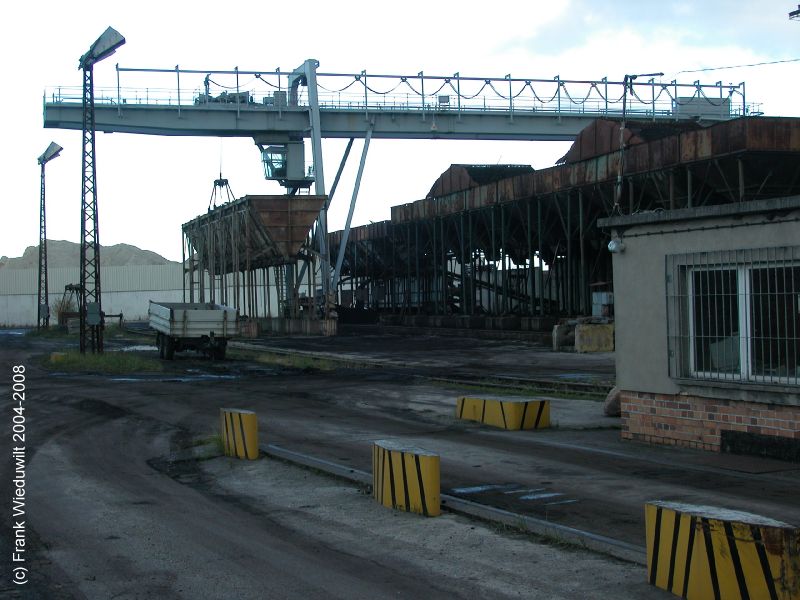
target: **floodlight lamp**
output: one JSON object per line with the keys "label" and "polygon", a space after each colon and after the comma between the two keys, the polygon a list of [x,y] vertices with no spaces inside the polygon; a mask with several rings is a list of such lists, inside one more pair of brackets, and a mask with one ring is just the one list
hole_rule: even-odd
{"label": "floodlight lamp", "polygon": [[121,46],[126,42],[124,37],[112,27],[108,27],[100,37],[93,43],[88,52],[81,57],[79,63],[79,68],[84,69],[90,68],[96,63],[110,56]]}
{"label": "floodlight lamp", "polygon": [[54,142],[51,142],[47,149],[45,151],[38,159],[38,163],[42,165],[57,157],[63,149],[61,146]]}
{"label": "floodlight lamp", "polygon": [[625,252],[626,247],[625,243],[619,238],[613,238],[608,244],[608,248],[609,252],[616,254]]}

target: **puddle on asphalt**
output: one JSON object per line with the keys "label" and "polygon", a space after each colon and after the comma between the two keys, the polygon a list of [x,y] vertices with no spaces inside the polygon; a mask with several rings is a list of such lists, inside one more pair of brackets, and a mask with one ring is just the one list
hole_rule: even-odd
{"label": "puddle on asphalt", "polygon": [[129,376],[119,377],[111,377],[108,381],[119,382],[153,381],[160,382],[171,382],[184,383],[200,381],[231,380],[239,379],[239,375],[198,374],[196,375],[174,376],[147,376],[133,377]]}
{"label": "puddle on asphalt", "polygon": [[562,373],[560,374],[554,374],[555,378],[560,379],[592,381],[599,379],[603,377],[602,375],[582,373]]}
{"label": "puddle on asphalt", "polygon": [[518,484],[510,483],[512,484],[491,484],[467,487],[455,488],[451,490],[452,493],[458,495],[465,495],[478,494],[490,491],[499,491],[508,490],[514,488],[519,488]]}
{"label": "puddle on asphalt", "polygon": [[517,498],[520,500],[537,500],[563,496],[563,493],[553,492],[537,492],[539,493],[534,493],[522,495]]}
{"label": "puddle on asphalt", "polygon": [[459,496],[468,496],[474,501],[504,508],[520,507],[519,503],[523,503],[529,509],[537,505],[546,509],[550,507],[578,503],[577,499],[565,497],[564,493],[553,491],[543,487],[537,488],[526,487],[515,483],[505,483],[501,484],[488,484],[450,489],[450,493]]}
{"label": "puddle on asphalt", "polygon": [[245,377],[267,377],[280,375],[285,372],[281,369],[248,365],[243,368],[238,366],[232,368],[226,373],[206,373],[199,369],[187,369],[185,373],[166,374],[145,373],[138,375],[104,375],[96,373],[79,373],[55,371],[48,374],[52,377],[66,378],[89,377],[101,377],[111,382],[119,383],[148,382],[189,383],[197,382],[226,381],[236,380]]}
{"label": "puddle on asphalt", "polygon": [[153,345],[136,345],[132,346],[125,346],[125,347],[109,349],[111,351],[123,352],[146,351],[157,351],[157,347]]}

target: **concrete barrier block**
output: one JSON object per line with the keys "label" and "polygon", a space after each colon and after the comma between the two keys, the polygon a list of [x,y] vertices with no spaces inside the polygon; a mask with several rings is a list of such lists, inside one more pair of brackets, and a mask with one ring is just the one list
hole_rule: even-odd
{"label": "concrete barrier block", "polygon": [[645,504],[648,578],[650,584],[689,600],[736,600],[745,599],[800,600],[800,530],[790,525],[754,514],[706,506],[656,501]]}
{"label": "concrete barrier block", "polygon": [[522,399],[479,398],[463,396],[458,398],[456,409],[457,419],[470,420],[505,429],[513,430],[550,428],[550,404],[549,400]]}
{"label": "concrete barrier block", "polygon": [[553,345],[552,347],[553,351],[559,351],[562,347],[571,346],[574,344],[574,327],[567,324],[558,324],[553,327],[552,335]]}
{"label": "concrete barrier block", "polygon": [[80,318],[71,318],[67,320],[67,331],[68,335],[80,334]]}
{"label": "concrete barrier block", "polygon": [[468,327],[471,329],[485,329],[487,326],[486,322],[487,318],[484,316],[469,316],[469,323]]}
{"label": "concrete barrier block", "polygon": [[248,410],[220,408],[220,427],[225,456],[233,456],[244,459],[253,460],[257,459],[259,454],[258,441],[258,429],[257,416],[255,412]]}
{"label": "concrete barrier block", "polygon": [[240,330],[240,336],[243,338],[257,338],[260,333],[258,321],[254,319],[250,319],[239,322]]}
{"label": "concrete barrier block", "polygon": [[391,314],[380,314],[379,317],[379,324],[387,326],[401,326],[403,323],[403,318],[401,315]]}
{"label": "concrete barrier block", "polygon": [[373,443],[373,497],[384,506],[428,516],[437,516],[441,513],[440,492],[440,460],[439,455],[414,446],[391,440],[380,440]]}
{"label": "concrete barrier block", "polygon": [[554,317],[540,316],[530,316],[528,317],[521,317],[520,324],[521,329],[525,331],[529,331],[550,332],[556,324],[556,320]]}
{"label": "concrete barrier block", "polygon": [[459,324],[457,317],[452,315],[448,315],[441,318],[441,327],[446,328],[458,328]]}
{"label": "concrete barrier block", "polygon": [[575,351],[587,353],[590,352],[609,352],[614,350],[614,324],[578,324],[575,328]]}

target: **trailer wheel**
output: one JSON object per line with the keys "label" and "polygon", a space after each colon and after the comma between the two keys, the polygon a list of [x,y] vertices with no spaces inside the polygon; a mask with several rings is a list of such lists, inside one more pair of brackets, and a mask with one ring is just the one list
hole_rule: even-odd
{"label": "trailer wheel", "polygon": [[173,360],[175,351],[175,340],[169,336],[165,336],[164,343],[163,341],[162,346],[164,353],[164,358],[167,360]]}
{"label": "trailer wheel", "polygon": [[158,350],[158,354],[160,359],[165,359],[165,352],[163,336],[159,331],[156,337],[156,345]]}
{"label": "trailer wheel", "polygon": [[212,358],[215,360],[224,360],[226,355],[226,346],[217,346],[212,351]]}

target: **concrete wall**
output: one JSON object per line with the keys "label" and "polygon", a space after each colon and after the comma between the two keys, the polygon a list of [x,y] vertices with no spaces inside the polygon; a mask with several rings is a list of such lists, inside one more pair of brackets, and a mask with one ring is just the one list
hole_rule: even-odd
{"label": "concrete wall", "polygon": [[624,390],[636,390],[662,394],[675,394],[682,390],[669,376],[667,329],[666,269],[666,256],[670,254],[797,245],[800,241],[798,222],[793,221],[800,216],[800,209],[785,216],[766,220],[763,214],[692,221],[657,223],[631,228],[621,234],[626,250],[613,256],[616,327],[616,356],[617,386]]}
{"label": "concrete wall", "polygon": [[[175,263],[166,265],[135,265],[101,268],[102,303],[104,312],[111,314],[124,313],[126,320],[138,320],[147,318],[149,300],[183,301],[181,265]],[[0,269],[0,326],[35,326],[37,321],[38,270],[34,269]],[[65,284],[79,283],[79,268],[54,268],[48,271],[49,285],[49,304],[51,308],[51,324],[56,322],[54,304],[62,299]]]}
{"label": "concrete wall", "polygon": [[[101,268],[102,303],[105,314],[117,314],[122,312],[127,320],[146,320],[149,300],[173,302],[183,301],[183,289],[181,267],[177,262],[166,265],[133,265]],[[0,326],[35,326],[37,315],[38,271],[34,269],[6,269],[0,269]],[[48,273],[49,279],[49,304],[51,308],[51,323],[56,323],[55,303],[62,299],[65,285],[79,283],[79,268],[51,268]],[[262,285],[257,286],[256,297],[259,308],[258,318],[266,316],[266,294],[269,294],[270,315],[276,317],[280,315],[279,304],[273,278],[267,292]],[[233,278],[229,276],[228,301],[232,306],[234,297]],[[300,287],[300,294],[307,293],[306,285]],[[216,302],[220,302],[221,293],[217,290]],[[200,301],[196,291],[195,301]]]}

